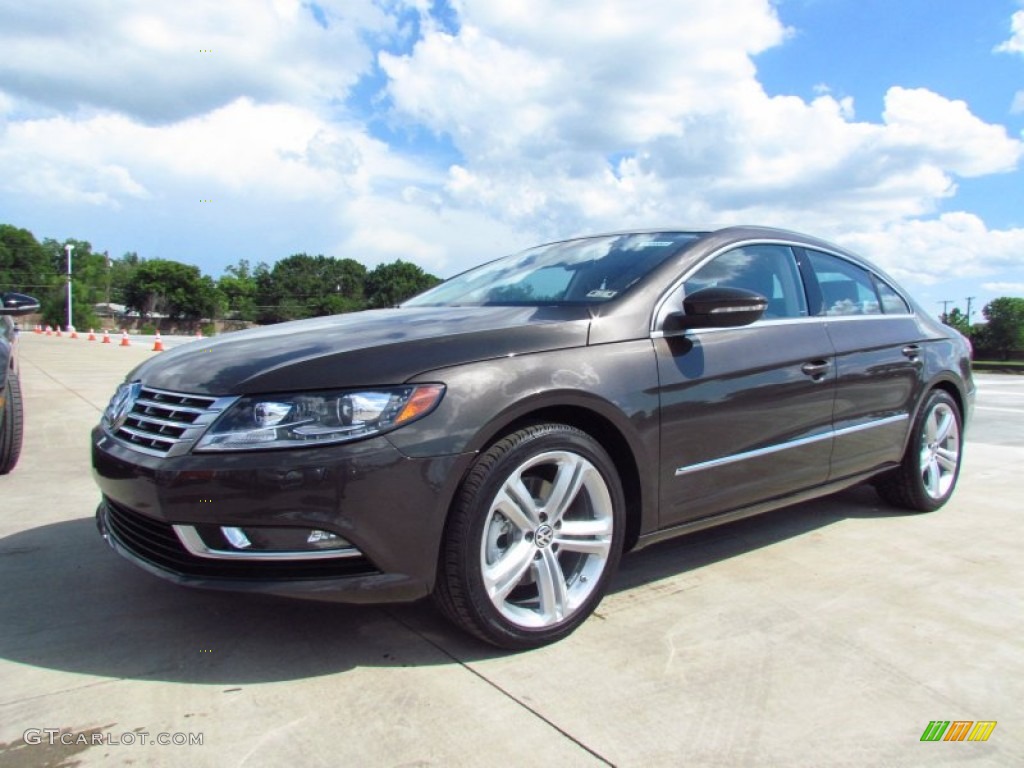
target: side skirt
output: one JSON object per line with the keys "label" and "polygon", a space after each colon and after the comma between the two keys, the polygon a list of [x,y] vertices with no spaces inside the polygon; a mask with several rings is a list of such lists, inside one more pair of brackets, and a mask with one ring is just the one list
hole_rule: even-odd
{"label": "side skirt", "polygon": [[869,479],[897,466],[893,464],[818,486],[793,494],[762,502],[742,508],[713,515],[668,528],[641,535],[632,550],[636,551],[645,547],[668,539],[702,530],[810,500],[823,497],[864,482]]}

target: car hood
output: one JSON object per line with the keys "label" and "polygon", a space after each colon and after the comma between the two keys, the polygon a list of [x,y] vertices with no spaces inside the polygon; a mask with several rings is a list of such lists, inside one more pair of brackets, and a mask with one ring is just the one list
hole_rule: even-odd
{"label": "car hood", "polygon": [[127,378],[155,388],[199,394],[237,395],[401,383],[430,370],[486,359],[586,345],[590,316],[586,308],[566,307],[420,307],[374,310],[291,322],[200,340],[163,353],[136,368]]}

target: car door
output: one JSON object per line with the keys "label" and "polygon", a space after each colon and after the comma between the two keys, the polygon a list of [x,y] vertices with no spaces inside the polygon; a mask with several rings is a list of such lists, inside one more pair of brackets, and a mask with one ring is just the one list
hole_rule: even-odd
{"label": "car door", "polygon": [[900,461],[903,452],[913,407],[923,387],[923,343],[918,325],[906,301],[883,279],[862,266],[838,255],[805,248],[803,264],[813,314],[821,316],[836,353],[836,393],[834,421],[835,438],[832,451],[830,479],[838,480]]}
{"label": "car door", "polygon": [[[769,299],[764,318],[746,327],[655,333],[661,415],[660,524],[664,529],[781,496],[824,482],[828,477],[835,376],[832,346],[821,318],[810,317],[794,250],[785,244],[755,244],[730,249],[705,262],[669,299],[669,306],[680,307],[683,295],[709,286],[748,288]],[[662,310],[658,316],[670,320]]]}

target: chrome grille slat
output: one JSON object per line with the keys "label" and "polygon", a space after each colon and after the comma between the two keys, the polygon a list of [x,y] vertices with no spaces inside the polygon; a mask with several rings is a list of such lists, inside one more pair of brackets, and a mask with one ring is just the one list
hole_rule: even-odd
{"label": "chrome grille slat", "polygon": [[216,397],[173,392],[146,387],[142,387],[127,413],[112,432],[114,438],[132,449],[155,456],[171,456],[185,454],[220,414],[238,398],[234,397]]}
{"label": "chrome grille slat", "polygon": [[[200,408],[171,403],[166,401],[162,401],[139,398],[136,402],[136,406],[151,407],[167,411],[193,413],[194,414],[202,414],[209,408]],[[216,401],[211,400],[211,404]]]}

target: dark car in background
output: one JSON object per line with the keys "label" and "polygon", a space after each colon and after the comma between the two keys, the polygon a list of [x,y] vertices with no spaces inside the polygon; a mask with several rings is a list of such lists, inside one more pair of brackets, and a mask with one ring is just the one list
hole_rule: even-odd
{"label": "dark car in background", "polygon": [[616,233],[547,244],[470,270],[392,309],[304,320],[196,342],[149,360],[127,376],[93,433],[93,467],[102,494],[97,525],[114,549],[143,568],[179,584],[349,602],[411,600],[433,594],[442,610],[461,627],[490,643],[509,648],[532,648],[565,637],[596,608],[623,551],[871,481],[884,498],[909,510],[932,511],[950,499],[960,470],[963,431],[974,397],[967,342],[929,316],[890,278],[866,260],[819,239],[773,229],[738,226],[713,232],[657,231]]}
{"label": "dark car in background", "polygon": [[11,318],[39,311],[39,303],[35,298],[21,293],[5,292],[0,294],[0,475],[9,473],[16,465],[21,453],[24,418],[17,357],[17,330]]}

